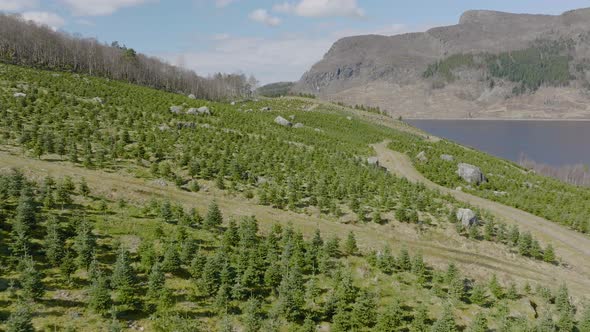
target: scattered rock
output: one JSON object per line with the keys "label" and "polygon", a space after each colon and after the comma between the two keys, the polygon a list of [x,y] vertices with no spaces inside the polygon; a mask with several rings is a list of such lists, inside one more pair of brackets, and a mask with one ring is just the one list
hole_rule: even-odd
{"label": "scattered rock", "polygon": [[314,128],[314,131],[319,133],[322,132],[323,132],[323,130],[319,128]]}
{"label": "scattered rock", "polygon": [[171,106],[170,109],[171,112],[175,114],[179,114],[183,109],[183,107],[181,106]]}
{"label": "scattered rock", "polygon": [[177,124],[176,122],[177,129],[189,128],[192,129],[196,128],[196,124],[193,122],[178,122]]}
{"label": "scattered rock", "polygon": [[295,115],[291,115],[288,117],[290,120],[294,120],[295,119]]}
{"label": "scattered rock", "polygon": [[252,109],[248,109],[243,112],[249,113],[254,111]]}
{"label": "scattered rock", "polygon": [[104,102],[102,98],[98,97],[95,97],[91,99],[92,102],[100,104],[104,104]]}
{"label": "scattered rock", "polygon": [[233,106],[237,103],[234,101],[233,101],[229,104]]}
{"label": "scattered rock", "polygon": [[16,93],[15,94],[14,92],[13,97],[17,98],[22,97],[26,97],[26,94],[24,93],[18,92]]}
{"label": "scattered rock", "polygon": [[270,111],[272,110],[271,107],[267,106],[263,107],[259,110],[262,111]]}
{"label": "scattered rock", "polygon": [[201,106],[203,107],[195,108],[189,108],[186,113],[186,114],[193,115],[211,115],[211,113],[208,107],[206,106]]}
{"label": "scattered rock", "polygon": [[464,227],[469,227],[477,224],[478,220],[476,215],[471,209],[467,209],[462,208],[458,209],[456,214],[457,220],[461,222]]}
{"label": "scattered rock", "polygon": [[297,123],[293,125],[293,128],[302,128],[305,126],[301,123]]}
{"label": "scattered rock", "polygon": [[507,195],[507,192],[503,191],[493,191],[493,194],[496,196],[503,196]]}
{"label": "scattered rock", "polygon": [[417,159],[422,162],[427,162],[428,160],[428,159],[425,152],[423,151],[421,151],[421,152],[417,154],[416,159]]}
{"label": "scattered rock", "polygon": [[463,188],[460,186],[459,186],[454,189],[457,191],[462,191]]}
{"label": "scattered rock", "polygon": [[367,158],[367,162],[370,166],[371,165],[379,166],[379,161],[377,157],[371,157]]}
{"label": "scattered rock", "polygon": [[347,116],[346,119],[350,121],[352,121],[352,117],[351,116]]}
{"label": "scattered rock", "polygon": [[440,157],[441,160],[448,161],[453,161],[454,159],[454,157],[452,155],[442,154]]}
{"label": "scattered rock", "polygon": [[193,94],[189,94],[188,97],[190,99],[196,99],[196,96]]}
{"label": "scattered rock", "polygon": [[163,187],[165,187],[167,186],[167,182],[163,179],[156,179],[152,181],[151,180],[151,184]]}
{"label": "scattered rock", "polygon": [[289,127],[291,127],[293,124],[289,121],[281,116],[277,116],[274,121],[276,123],[282,126]]}
{"label": "scattered rock", "polygon": [[170,129],[170,127],[168,125],[164,124],[161,125],[157,128],[161,131],[166,131]]}
{"label": "scattered rock", "polygon": [[468,164],[464,163],[460,163],[458,166],[457,174],[464,180],[469,183],[475,184],[477,185],[483,182],[486,182],[487,180],[482,172],[478,167]]}

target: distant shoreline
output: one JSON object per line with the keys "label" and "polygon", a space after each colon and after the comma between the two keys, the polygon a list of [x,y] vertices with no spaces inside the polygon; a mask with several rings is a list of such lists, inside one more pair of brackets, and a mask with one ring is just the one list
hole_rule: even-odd
{"label": "distant shoreline", "polygon": [[408,118],[402,117],[402,121],[419,121],[423,120],[430,121],[512,121],[547,122],[586,122],[590,121],[590,119],[560,119],[532,118]]}

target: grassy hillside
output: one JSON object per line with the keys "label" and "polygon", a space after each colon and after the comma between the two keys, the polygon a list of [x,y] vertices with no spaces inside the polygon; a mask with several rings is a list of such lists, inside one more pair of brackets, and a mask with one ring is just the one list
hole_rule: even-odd
{"label": "grassy hillside", "polygon": [[[551,271],[562,261],[551,254],[551,247],[514,228],[510,229],[485,211],[476,211],[483,224],[467,229],[456,223],[455,209],[466,206],[447,196],[397,177],[366,161],[373,153],[369,145],[389,139],[407,143],[412,148],[431,143],[406,132],[379,125],[336,107],[301,99],[280,99],[240,102],[233,104],[215,103],[103,79],[2,65],[0,87],[0,142],[2,150],[22,155],[27,171],[39,163],[83,169],[88,174],[122,174],[149,182],[151,187],[173,185],[164,195],[145,202],[126,192],[117,195],[115,187],[99,178],[100,190],[84,185],[83,179],[28,177],[17,171],[5,171],[0,177],[0,258],[3,268],[0,277],[1,327],[10,331],[24,331],[31,317],[37,330],[119,330],[127,328],[165,331],[176,330],[314,331],[318,325],[336,331],[405,331],[451,331],[473,325],[473,331],[485,331],[485,326],[505,331],[523,331],[536,326],[560,325],[560,330],[572,330],[575,320],[582,329],[590,318],[578,299],[571,301],[566,286],[499,282],[491,275],[476,279],[464,277],[452,262],[436,267],[423,260],[420,250],[403,250],[392,253],[390,244],[357,247],[355,232],[348,232],[337,241],[334,233],[302,236],[285,216],[329,221],[337,225],[356,223],[360,231],[385,224],[410,234],[453,238],[456,245],[485,246],[505,255],[523,254],[522,260]],[[204,193],[201,197],[223,193],[223,210],[212,204],[205,210],[191,210],[177,197],[188,192]],[[271,210],[278,226],[258,230],[257,216],[238,218],[244,205],[259,205]],[[285,127],[273,122],[278,115],[302,126]],[[194,115],[201,106],[207,106],[210,114]],[[573,186],[563,186],[564,194],[575,193]],[[147,185],[133,191],[139,193],[148,189]]]}
{"label": "grassy hillside", "polygon": [[[552,178],[538,175],[519,166],[514,163],[494,157],[482,152],[460,146],[450,141],[442,140],[435,142],[425,140],[418,137],[411,138],[407,135],[401,135],[389,145],[392,149],[406,153],[413,158],[424,150],[429,162],[420,162],[414,158],[416,168],[433,182],[451,188],[461,187],[464,191],[526,211],[561,224],[583,233],[588,233],[590,229],[588,218],[590,214],[590,189],[586,187],[580,187],[568,184]],[[457,163],[466,163],[478,166],[489,180],[478,186],[470,186],[457,175]],[[448,154],[454,157],[454,161],[445,161],[439,157],[443,154]]]}
{"label": "grassy hillside", "polygon": [[289,95],[291,93],[291,89],[295,83],[293,82],[279,82],[275,83],[267,84],[256,89],[256,93],[262,96],[269,97],[277,97]]}

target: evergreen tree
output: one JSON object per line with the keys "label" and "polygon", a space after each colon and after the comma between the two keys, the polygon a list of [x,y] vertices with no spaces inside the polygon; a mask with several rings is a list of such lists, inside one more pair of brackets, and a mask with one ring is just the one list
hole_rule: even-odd
{"label": "evergreen tree", "polygon": [[586,307],[578,323],[578,330],[581,331],[590,331],[590,305],[586,305]]}
{"label": "evergreen tree", "polygon": [[217,227],[221,225],[223,221],[223,217],[219,208],[216,202],[214,200],[209,206],[208,212],[204,221],[205,226],[211,229]]}
{"label": "evergreen tree", "polygon": [[347,236],[347,240],[345,241],[343,250],[346,255],[355,255],[358,253],[358,249],[356,239],[354,234],[351,230]]}
{"label": "evergreen tree", "polygon": [[550,312],[545,312],[540,315],[540,319],[538,320],[536,328],[536,332],[554,332],[556,331],[556,327],[551,314]]}
{"label": "evergreen tree", "polygon": [[410,271],[412,266],[411,261],[411,259],[408,251],[406,247],[403,247],[400,251],[400,255],[397,261],[397,264],[402,271]]}
{"label": "evergreen tree", "polygon": [[420,304],[416,310],[410,329],[411,332],[427,332],[428,330],[428,311],[425,305],[424,304]]}
{"label": "evergreen tree", "polygon": [[31,332],[35,331],[32,322],[32,315],[30,307],[24,302],[19,302],[16,308],[10,315],[6,323],[6,332]]}
{"label": "evergreen tree", "polygon": [[464,280],[460,278],[456,278],[450,283],[449,288],[449,294],[451,298],[457,300],[461,301],[463,298],[465,294],[464,285]]}
{"label": "evergreen tree", "polygon": [[60,273],[67,283],[71,283],[71,277],[76,271],[76,265],[74,259],[73,253],[69,250],[68,249],[64,257],[61,262],[60,267]]}
{"label": "evergreen tree", "polygon": [[470,325],[468,329],[468,332],[487,332],[488,330],[488,325],[486,317],[484,313],[480,312],[475,316],[475,317]]}
{"label": "evergreen tree", "polygon": [[470,299],[471,302],[477,304],[481,306],[485,304],[487,299],[486,295],[486,291],[485,287],[481,284],[480,283],[476,283],[473,288],[471,292]]}
{"label": "evergreen tree", "polygon": [[504,295],[504,291],[502,287],[499,283],[495,274],[493,274],[491,279],[489,283],[489,289],[492,294],[493,295],[498,299],[502,299]]}
{"label": "evergreen tree", "polygon": [[570,301],[569,292],[567,287],[564,282],[560,287],[557,293],[555,300],[555,304],[558,311],[562,313],[564,312],[568,312],[572,311],[573,307]]}
{"label": "evergreen tree", "polygon": [[84,177],[81,178],[79,185],[79,190],[78,190],[82,196],[87,197],[90,195],[90,189]]}
{"label": "evergreen tree", "polygon": [[511,283],[506,293],[506,298],[511,300],[515,300],[519,298],[519,296],[518,292],[516,288],[516,284],[512,283]]}
{"label": "evergreen tree", "polygon": [[52,216],[47,219],[47,233],[44,239],[43,244],[45,255],[49,263],[53,266],[58,266],[60,261],[63,256],[64,248],[64,242],[63,242],[57,219]]}
{"label": "evergreen tree", "polygon": [[170,243],[166,247],[161,267],[162,271],[171,273],[175,273],[179,271],[181,263],[179,255],[175,245]]}
{"label": "evergreen tree", "polygon": [[93,233],[92,226],[88,221],[84,220],[79,225],[76,232],[76,238],[75,236],[73,247],[77,254],[77,263],[79,267],[87,268],[91,261],[93,253],[96,247],[96,239]]}
{"label": "evergreen tree", "polygon": [[336,311],[332,319],[331,332],[343,332],[350,331],[352,326],[351,325],[351,316],[350,312],[346,310],[344,303],[339,303],[337,307]]}
{"label": "evergreen tree", "polygon": [[380,313],[377,320],[377,324],[375,328],[376,331],[385,332],[391,332],[400,331],[403,324],[403,312],[400,305],[399,301],[394,300],[386,307],[384,311]]}
{"label": "evergreen tree", "polygon": [[456,324],[452,310],[452,308],[447,304],[444,308],[443,312],[440,317],[435,323],[432,327],[431,332],[456,332],[457,330]]}
{"label": "evergreen tree", "polygon": [[548,263],[554,263],[556,259],[554,250],[552,245],[550,244],[548,244],[543,254],[543,260]]}
{"label": "evergreen tree", "polygon": [[161,264],[158,263],[153,264],[148,277],[148,287],[146,295],[150,302],[154,303],[159,298],[161,289],[162,289],[165,283],[165,277],[164,273],[161,268]]}
{"label": "evergreen tree", "polygon": [[98,271],[96,277],[92,280],[92,284],[89,291],[89,295],[88,304],[89,308],[95,312],[103,315],[107,314],[112,305],[111,296],[107,279],[104,276],[102,272]]}
{"label": "evergreen tree", "polygon": [[262,314],[260,310],[261,304],[259,300],[253,297],[248,300],[245,305],[243,321],[245,332],[258,332],[260,329],[262,321],[261,314]]}
{"label": "evergreen tree", "polygon": [[27,300],[35,300],[40,299],[44,295],[45,291],[44,286],[42,282],[42,276],[37,270],[35,266],[35,262],[31,258],[25,257],[22,262],[23,266],[21,275],[20,280],[23,293],[23,298]]}
{"label": "evergreen tree", "polygon": [[131,305],[135,300],[134,296],[136,289],[135,281],[136,279],[135,273],[131,265],[131,260],[129,252],[121,246],[118,252],[111,279],[111,284],[116,293],[117,300],[124,304]]}
{"label": "evergreen tree", "polygon": [[282,280],[278,288],[279,296],[279,300],[278,298],[280,308],[285,317],[290,320],[295,320],[302,316],[303,311],[305,290],[302,275],[298,267],[295,266],[287,271],[286,275]]}
{"label": "evergreen tree", "polygon": [[376,322],[376,307],[375,296],[371,293],[367,291],[361,291],[354,304],[352,309],[351,318],[352,326],[359,330],[361,330],[366,327],[372,327]]}

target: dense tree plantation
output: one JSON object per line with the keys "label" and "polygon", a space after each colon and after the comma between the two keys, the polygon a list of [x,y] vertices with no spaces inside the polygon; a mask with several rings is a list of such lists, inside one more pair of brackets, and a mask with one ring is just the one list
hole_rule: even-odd
{"label": "dense tree plantation", "polygon": [[[19,146],[26,155],[35,158],[58,158],[92,169],[116,169],[124,166],[137,176],[159,182],[171,182],[184,190],[199,191],[202,186],[214,186],[259,204],[302,213],[321,213],[332,219],[347,218],[354,221],[384,223],[390,220],[425,225],[455,222],[455,209],[462,206],[453,199],[402,179],[364,162],[370,152],[368,145],[392,136],[393,130],[345,117],[335,110],[316,112],[305,111],[311,106],[308,102],[297,100],[250,101],[235,105],[194,100],[183,96],[95,78],[30,70],[12,66],[4,66],[0,68],[10,82],[0,100],[2,143]],[[272,122],[277,113],[288,114],[305,125],[301,128],[285,128]],[[203,105],[210,107],[213,115],[182,114],[188,110]],[[471,230],[471,239],[509,243],[501,237],[482,237],[477,230]],[[482,211],[481,216],[495,227],[503,226]],[[184,110],[179,113],[171,112],[169,108],[181,105]],[[542,260],[542,248],[537,255],[524,254]],[[24,91],[25,97],[13,97],[17,91]],[[270,104],[271,111],[258,111]],[[458,224],[457,231],[468,235]]]}
{"label": "dense tree plantation", "polygon": [[[446,140],[441,140],[434,143],[420,138],[407,135],[400,135],[389,145],[393,149],[405,153],[413,157],[424,150],[429,161],[423,163],[416,159],[414,164],[418,170],[435,183],[451,188],[461,187],[464,191],[523,210],[569,227],[580,232],[586,233],[590,232],[590,225],[588,218],[590,211],[590,188],[571,185],[549,177],[541,176],[514,163],[494,157],[482,152],[467,148]],[[458,163],[466,163],[478,166],[487,177],[487,181],[477,186],[470,185],[461,179],[457,174]],[[454,156],[454,161],[447,161],[440,158],[443,153]]]}
{"label": "dense tree plantation", "polygon": [[[491,88],[495,84],[493,79],[504,79],[518,84],[512,91],[516,95],[535,91],[543,85],[556,86],[566,86],[573,77],[570,71],[571,56],[567,52],[572,50],[573,41],[569,40],[552,41],[544,40],[539,40],[529,47],[521,50],[496,54],[455,54],[429,65],[423,74],[424,79],[438,76],[449,82],[453,82],[457,78],[453,71],[463,68],[481,69],[485,72]],[[579,72],[583,73],[584,69],[582,63],[575,66]]]}
{"label": "dense tree plantation", "polygon": [[[220,331],[310,331],[329,326],[332,331],[484,331],[490,328],[500,331],[572,331],[577,327],[582,331],[590,324],[590,308],[575,307],[565,284],[555,289],[540,285],[501,284],[493,274],[488,280],[472,280],[464,277],[454,264],[450,263],[446,269],[434,269],[423,260],[420,252],[409,252],[406,248],[395,254],[387,246],[367,251],[359,250],[353,232],[344,240],[318,233],[306,239],[288,224],[276,224],[269,232],[261,232],[254,216],[236,220],[213,204],[204,216],[165,201],[152,201],[142,206],[123,201],[114,202],[95,194],[82,179],[46,177],[35,182],[16,169],[0,174],[0,243],[1,255],[0,294],[0,327],[7,331],[31,331],[35,329],[57,331],[91,330]],[[537,314],[519,305],[523,301],[534,302]]]}
{"label": "dense tree plantation", "polygon": [[213,99],[224,99],[248,96],[258,83],[253,77],[248,78],[241,74],[218,74],[208,78],[201,77],[191,71],[170,65],[156,58],[144,55],[115,41],[110,45],[103,44],[92,38],[83,38],[56,31],[47,26],[40,26],[32,22],[27,22],[18,15],[0,13],[0,62],[28,66],[45,69],[65,71],[98,76],[175,92],[180,91],[202,98]]}
{"label": "dense tree plantation", "polygon": [[[213,202],[205,213],[187,209],[175,201],[154,200],[150,202],[114,201],[95,193],[83,178],[28,178],[17,170],[0,174],[0,303],[0,326],[8,331],[51,330],[118,330],[197,331],[314,331],[320,327],[334,331],[485,331],[489,328],[504,331],[568,331],[590,324],[590,314],[583,305],[574,306],[565,286],[502,283],[492,274],[487,281],[465,278],[451,261],[447,269],[433,268],[418,251],[392,252],[390,247],[360,248],[352,231],[345,239],[319,233],[305,238],[285,221],[269,231],[260,231],[255,216],[237,219]],[[314,214],[335,222],[370,223],[407,223],[419,229],[454,229],[469,241],[490,241],[503,244],[505,250],[538,260],[537,264],[561,264],[550,243],[541,243],[530,234],[496,220],[485,211],[475,209],[481,224],[465,228],[456,218],[456,209],[468,207],[447,196],[397,177],[366,160],[374,153],[368,145],[390,139],[396,148],[413,154],[425,149],[434,165],[439,161],[430,154],[440,150],[487,169],[514,181],[518,179],[540,188],[555,188],[572,197],[584,193],[581,189],[528,173],[520,167],[443,142],[432,144],[410,134],[367,122],[327,105],[318,110],[313,101],[289,99],[256,100],[222,103],[194,99],[182,95],[85,75],[29,69],[11,65],[0,65],[0,143],[3,149],[48,162],[62,162],[92,170],[123,171],[153,184],[177,186],[177,190],[205,191],[213,187],[236,199],[302,214]],[[586,210],[568,210],[575,202],[563,201],[552,206],[581,218]],[[535,202],[537,192],[517,191],[523,205]],[[278,114],[302,126],[282,126],[274,122]],[[500,190],[487,172],[490,182],[473,191]],[[417,167],[429,176],[433,174],[430,162]],[[449,179],[455,179],[455,169],[448,165]]]}

